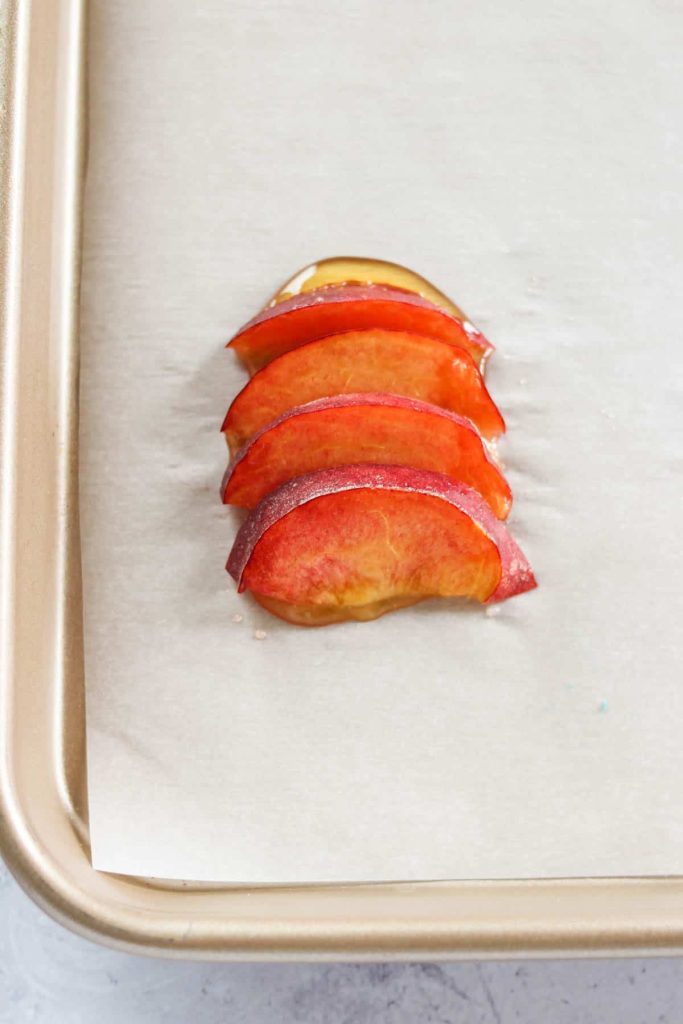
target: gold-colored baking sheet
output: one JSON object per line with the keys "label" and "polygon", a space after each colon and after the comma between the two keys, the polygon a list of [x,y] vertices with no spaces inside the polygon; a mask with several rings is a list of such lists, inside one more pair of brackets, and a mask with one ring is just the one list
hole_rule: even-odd
{"label": "gold-colored baking sheet", "polygon": [[605,879],[240,888],[156,883],[95,872],[90,865],[86,800],[80,568],[77,495],[78,276],[81,190],[84,164],[84,74],[85,4],[80,0],[38,0],[14,5],[8,66],[10,78],[9,161],[3,188],[4,220],[3,272],[2,441],[0,649],[0,842],[9,866],[34,899],[60,921],[83,934],[124,949],[173,956],[234,959],[397,958],[678,952],[683,950],[683,882],[678,878]]}

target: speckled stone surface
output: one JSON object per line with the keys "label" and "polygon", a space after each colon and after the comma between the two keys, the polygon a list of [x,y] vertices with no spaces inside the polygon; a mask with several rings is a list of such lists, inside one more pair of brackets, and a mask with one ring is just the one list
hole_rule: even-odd
{"label": "speckled stone surface", "polygon": [[[187,1024],[341,1024],[509,1024],[519,1021],[529,1024],[680,1024],[683,1020],[683,960],[652,960],[366,965],[232,965],[167,962],[122,955],[81,940],[54,923],[31,903],[0,863],[0,1024]],[[0,0],[0,61],[4,44],[5,2]]]}
{"label": "speckled stone surface", "polygon": [[679,1024],[683,1019],[683,960],[543,961],[492,963],[329,965],[281,965],[205,964],[159,961],[112,952],[71,935],[36,908],[0,865],[0,1024],[188,1024],[389,1024]]}

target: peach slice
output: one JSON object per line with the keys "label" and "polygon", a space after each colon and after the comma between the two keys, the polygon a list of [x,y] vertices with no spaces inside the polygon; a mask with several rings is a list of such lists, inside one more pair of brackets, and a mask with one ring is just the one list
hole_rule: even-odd
{"label": "peach slice", "polygon": [[531,567],[512,537],[475,491],[438,473],[402,466],[356,465],[324,470],[292,480],[269,495],[252,512],[239,531],[226,566],[241,591],[249,590],[260,604],[289,622],[305,625],[322,625],[351,619],[372,620],[387,611],[431,597],[465,596],[483,602],[499,601],[537,586]]}
{"label": "peach slice", "polygon": [[388,261],[357,257],[333,257],[312,263],[297,272],[279,289],[267,305],[273,306],[296,295],[313,291],[323,287],[353,284],[368,285],[379,284],[415,293],[444,309],[461,320],[467,320],[465,312],[424,277],[399,264]]}
{"label": "peach slice", "polygon": [[512,495],[507,483],[488,455],[480,434],[468,419],[419,400],[386,394],[365,393],[323,398],[292,409],[262,429],[240,450],[223,480],[223,502],[252,509],[272,490],[295,477],[321,469],[350,464],[373,464],[400,465],[435,471],[465,483],[480,493],[499,520],[506,518],[511,507]]}
{"label": "peach slice", "polygon": [[464,415],[474,423],[485,437],[492,438],[505,431],[504,420],[488,392],[480,373],[471,357],[465,350],[421,335],[375,329],[364,331],[351,331],[327,337],[292,350],[277,358],[255,374],[231,404],[222,427],[232,454],[259,429],[292,407],[330,395],[379,391],[420,399]]}
{"label": "peach slice", "polygon": [[331,287],[293,297],[263,311],[242,327],[229,343],[252,374],[275,358],[290,350],[328,335],[372,328],[411,332],[444,341],[468,351],[480,366],[494,348],[469,322],[458,319],[419,295],[378,285],[350,286]]}

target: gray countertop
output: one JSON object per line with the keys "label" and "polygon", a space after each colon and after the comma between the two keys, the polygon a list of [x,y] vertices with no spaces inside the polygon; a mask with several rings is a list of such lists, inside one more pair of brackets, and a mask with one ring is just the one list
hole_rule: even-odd
{"label": "gray countertop", "polygon": [[35,907],[0,864],[0,1024],[93,1024],[218,1024],[377,1024],[513,1024],[679,1024],[683,1019],[683,960],[665,959],[388,964],[274,965],[184,963],[154,960],[112,952],[70,934]]}

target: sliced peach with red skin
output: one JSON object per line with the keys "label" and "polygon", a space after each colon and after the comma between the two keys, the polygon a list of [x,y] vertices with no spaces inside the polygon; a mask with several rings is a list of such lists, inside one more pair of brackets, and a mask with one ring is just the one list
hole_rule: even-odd
{"label": "sliced peach with red skin", "polygon": [[504,432],[505,424],[471,356],[465,350],[425,336],[378,329],[332,335],[290,351],[275,359],[255,374],[231,404],[222,427],[233,454],[257,431],[292,407],[330,395],[369,392],[385,392],[423,400],[468,417],[486,438],[492,438]]}
{"label": "sliced peach with red skin", "polygon": [[379,285],[330,287],[295,296],[263,311],[242,327],[229,343],[252,374],[275,358],[292,349],[331,334],[375,328],[421,334],[463,348],[470,353],[478,365],[482,365],[494,347],[467,321],[463,321],[416,294]]}
{"label": "sliced peach with red skin", "polygon": [[351,464],[374,464],[401,465],[434,471],[461,481],[479,492],[500,520],[508,516],[513,496],[504,478],[489,456],[480,434],[470,421],[456,414],[421,401],[394,395],[365,393],[324,398],[293,408],[258,432],[240,451],[226,473],[223,486],[223,502],[252,509],[271,491],[295,477],[322,469]]}
{"label": "sliced peach with red skin", "polygon": [[531,567],[509,532],[475,491],[440,474],[409,467],[377,465],[354,465],[325,470],[294,479],[268,495],[250,515],[238,533],[226,567],[242,591],[249,590],[261,605],[290,622],[305,625],[323,625],[341,621],[374,619],[387,611],[433,597],[467,597],[483,602],[497,602],[537,586]]}

